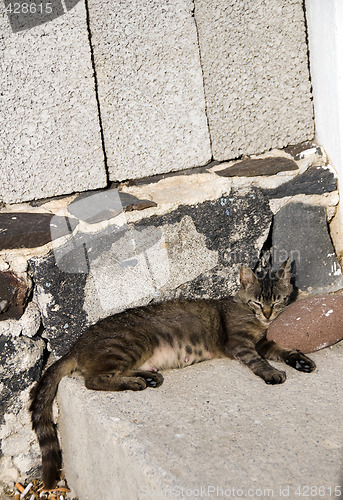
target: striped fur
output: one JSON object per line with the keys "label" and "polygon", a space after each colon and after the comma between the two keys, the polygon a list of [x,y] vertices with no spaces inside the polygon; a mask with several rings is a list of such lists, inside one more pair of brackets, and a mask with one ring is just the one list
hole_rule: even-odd
{"label": "striped fur", "polygon": [[158,371],[168,368],[179,368],[211,358],[228,357],[238,359],[268,384],[283,383],[286,377],[285,373],[271,366],[266,359],[282,361],[299,370],[309,372],[315,368],[314,363],[300,352],[283,348],[266,339],[265,335],[268,325],[288,304],[294,297],[294,288],[291,282],[291,264],[287,260],[276,274],[269,272],[263,277],[258,278],[248,267],[242,266],[240,275],[241,288],[236,296],[218,300],[173,301],[132,309],[104,319],[89,328],[78,340],[69,353],[47,369],[31,395],[32,422],[42,451],[43,479],[46,488],[52,488],[56,482],[61,463],[59,446],[52,418],[52,404],[61,378],[77,370],[83,374],[87,388],[104,391],[141,390],[147,387],[159,387],[164,379]]}

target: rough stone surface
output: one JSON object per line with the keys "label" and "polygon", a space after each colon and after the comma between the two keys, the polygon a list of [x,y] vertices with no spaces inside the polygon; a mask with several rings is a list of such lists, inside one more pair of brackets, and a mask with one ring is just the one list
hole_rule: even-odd
{"label": "rough stone surface", "polygon": [[34,337],[37,333],[39,329],[41,323],[40,314],[38,306],[35,302],[30,302],[27,306],[24,313],[19,320],[14,319],[0,320],[0,335],[11,337],[18,337],[22,335],[26,337]]}
{"label": "rough stone surface", "polygon": [[39,466],[39,449],[33,432],[28,411],[29,392],[33,384],[40,376],[43,363],[45,345],[43,340],[36,336],[41,325],[39,309],[34,302],[30,302],[19,320],[8,319],[0,322],[0,499],[3,485],[9,486],[11,481],[17,482],[20,478],[25,478]]}
{"label": "rough stone surface", "polygon": [[[43,337],[49,337],[50,349],[55,351],[56,355],[62,355],[70,348],[75,338],[85,329],[86,319],[86,313],[83,309],[84,291],[87,275],[79,273],[63,273],[56,264],[54,255],[53,254],[46,258],[33,260],[31,263],[33,270],[33,278],[35,285],[35,292],[36,300],[41,312],[44,329]],[[74,337],[70,338],[70,332],[74,333]]]}
{"label": "rough stone surface", "polygon": [[240,176],[251,177],[255,176],[274,175],[281,171],[298,170],[298,165],[294,161],[284,157],[266,157],[268,158],[256,159],[247,159],[236,163],[228,168],[218,171],[218,175],[226,177]]}
{"label": "rough stone surface", "polygon": [[155,0],[148,2],[121,2],[119,7],[114,10],[112,1],[98,2],[91,0],[89,6],[91,31],[106,152],[111,180],[122,180],[188,168],[206,164],[212,158],[206,117],[203,84],[196,29],[192,15],[193,3],[189,0]]}
{"label": "rough stone surface", "polygon": [[[195,489],[214,487],[208,498],[223,498],[218,489],[229,490],[224,498],[297,498],[296,488],[308,485],[318,485],[319,478],[325,478],[325,487],[341,485],[342,434],[343,416],[343,387],[340,375],[343,368],[343,343],[310,355],[317,364],[317,370],[310,374],[301,373],[283,364],[277,366],[287,372],[287,382],[278,386],[268,386],[247,368],[234,361],[224,359],[205,362],[184,369],[164,372],[164,384],[159,388],[137,392],[101,393],[85,389],[82,379],[66,378],[61,382],[58,399],[60,408],[59,428],[61,433],[66,478],[80,500],[96,499],[100,490],[104,500],[122,499],[169,498],[173,487],[181,493],[181,488],[190,489],[187,498],[200,498]],[[263,488],[273,489],[273,493],[263,495]],[[280,496],[280,488],[285,488],[284,496]],[[237,489],[242,489],[244,493],[237,495]],[[323,498],[330,500],[327,493]],[[236,495],[231,494],[235,487]]]}
{"label": "rough stone surface", "polygon": [[302,174],[293,178],[293,179],[273,189],[264,190],[265,194],[270,198],[280,198],[288,196],[293,196],[299,194],[303,194],[307,195],[328,193],[337,190],[337,178],[334,173],[330,168],[322,166],[314,166],[309,168]]}
{"label": "rough stone surface", "polygon": [[11,203],[106,186],[106,178],[97,109],[84,3],[80,2],[73,9],[63,16],[40,26],[18,33],[12,33],[5,10],[0,13],[0,50],[2,65],[2,91],[0,136],[1,150],[0,189],[0,200]]}
{"label": "rough stone surface", "polygon": [[[0,442],[1,446],[0,459],[0,498],[8,500],[7,496],[2,495],[4,488],[7,488],[18,481],[23,481],[28,478],[37,478],[41,476],[40,465],[40,454],[38,444],[35,435],[33,431],[29,413],[27,410],[29,402],[29,392],[32,386],[32,382],[27,388],[19,392],[10,406],[4,414],[3,420],[0,426]],[[5,409],[2,406],[1,411]]]}
{"label": "rough stone surface", "polygon": [[277,0],[259,1],[242,0],[238,2],[195,0],[195,18],[198,30],[208,116],[214,160],[223,160],[268,150],[274,147],[281,147],[311,139],[314,133],[313,112],[311,99],[303,5],[302,0],[292,0],[284,3]]}
{"label": "rough stone surface", "polygon": [[272,323],[268,329],[268,338],[284,346],[299,349],[305,353],[310,353],[334,344],[343,338],[343,295],[327,295],[304,298],[292,304]]}
{"label": "rough stone surface", "polygon": [[301,290],[316,293],[323,293],[343,289],[343,282],[342,273],[328,232],[325,207],[306,205],[302,203],[289,203],[274,216],[272,240],[273,248],[273,261],[277,266],[289,257],[296,262],[296,284]]}
{"label": "rough stone surface", "polygon": [[33,381],[37,380],[40,375],[42,364],[42,358],[44,343],[41,339],[35,340],[21,336],[14,338],[1,334],[0,339],[0,372],[2,384],[0,406],[1,406],[0,421],[19,393],[31,385]]}
{"label": "rough stone surface", "polygon": [[80,232],[76,235],[71,235],[70,240],[48,257],[35,259],[31,263],[33,278],[36,286],[35,295],[40,308],[45,329],[43,336],[49,339],[49,347],[58,355],[64,353],[89,324],[99,319],[127,308],[146,304],[150,301],[182,296],[193,297],[219,297],[234,292],[238,284],[238,269],[242,261],[253,267],[257,263],[260,252],[269,232],[272,216],[267,200],[258,189],[252,189],[243,194],[233,191],[226,197],[193,206],[182,206],[168,214],[144,218],[133,224],[122,223],[110,225],[96,233]]}

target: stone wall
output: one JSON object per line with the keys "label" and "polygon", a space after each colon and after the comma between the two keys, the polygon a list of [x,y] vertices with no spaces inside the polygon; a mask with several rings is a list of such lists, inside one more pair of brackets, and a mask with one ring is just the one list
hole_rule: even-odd
{"label": "stone wall", "polygon": [[245,262],[253,268],[258,266],[262,256],[272,248],[275,267],[290,256],[296,263],[296,283],[302,293],[327,293],[343,289],[342,274],[330,239],[329,224],[335,214],[338,201],[337,177],[323,150],[311,143],[237,161],[222,163],[187,173],[168,174],[145,181],[133,181],[102,190],[29,204],[9,205],[0,209],[0,225],[4,228],[0,235],[0,331],[1,407],[0,436],[1,441],[0,482],[7,484],[26,477],[39,477],[39,451],[30,424],[27,408],[29,390],[48,362],[63,354],[89,325],[101,318],[131,307],[178,297],[220,297],[237,291],[240,264]]}
{"label": "stone wall", "polygon": [[[68,10],[64,13],[62,3],[50,17],[41,20],[32,15],[29,23],[24,16],[16,25],[13,14],[8,14],[2,5],[0,12],[0,31],[2,110],[0,121],[1,150],[0,201],[12,203],[105,187],[108,181],[130,179],[206,165],[212,159],[227,160],[311,139],[314,132],[304,17],[301,0],[291,0],[280,6],[280,1],[216,0],[209,5],[202,0],[155,0],[147,2],[122,0],[118,3],[89,1],[85,2],[64,2]],[[10,0],[5,1],[7,12]]]}

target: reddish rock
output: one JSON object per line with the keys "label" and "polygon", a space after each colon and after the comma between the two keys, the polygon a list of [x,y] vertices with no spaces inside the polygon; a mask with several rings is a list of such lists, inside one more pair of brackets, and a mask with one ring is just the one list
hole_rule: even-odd
{"label": "reddish rock", "polygon": [[20,276],[10,271],[6,271],[4,272],[0,271],[0,321],[10,319],[19,319],[23,313],[30,293],[32,288],[32,284],[30,278],[27,276]]}
{"label": "reddish rock", "polygon": [[301,299],[290,305],[270,326],[266,337],[274,341],[283,346],[298,349],[305,353],[313,352],[334,344],[343,338],[343,295],[326,295],[322,296],[313,296]]}

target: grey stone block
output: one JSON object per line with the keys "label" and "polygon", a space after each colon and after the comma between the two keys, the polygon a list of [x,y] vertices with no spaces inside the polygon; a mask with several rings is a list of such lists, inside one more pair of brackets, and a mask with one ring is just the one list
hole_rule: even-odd
{"label": "grey stone block", "polygon": [[342,272],[339,264],[328,232],[325,207],[308,205],[301,203],[290,203],[280,210],[274,217],[272,240],[273,244],[273,260],[276,267],[289,256],[295,261],[296,275],[295,283],[301,290],[313,293],[326,293],[343,288],[343,281]]}
{"label": "grey stone block", "polygon": [[255,153],[304,141],[313,137],[314,129],[305,32],[303,4],[302,0],[294,0],[283,2],[276,0],[237,1],[217,0],[209,2],[205,0],[195,0],[195,18],[198,29],[205,88],[208,117],[214,158],[219,161],[238,157],[243,154]]}
{"label": "grey stone block", "polygon": [[211,159],[211,154],[205,107],[203,84],[196,29],[192,15],[193,3],[189,0],[133,2],[121,1],[115,7],[111,0],[100,2],[91,0],[89,4],[90,22],[105,143],[110,179],[117,180],[136,178],[193,167],[205,164]]}
{"label": "grey stone block", "polygon": [[1,157],[0,182],[0,200],[11,203],[106,186],[107,181],[104,163],[89,44],[84,3],[80,2],[74,9],[52,21],[19,33],[12,33],[4,8],[0,15],[0,57],[2,62],[1,83],[2,96],[0,129]]}
{"label": "grey stone block", "polygon": [[25,336],[14,337],[0,333],[0,375],[2,383],[0,389],[0,424],[2,424],[4,415],[9,412],[16,413],[16,401],[21,392],[27,388],[40,377],[43,360],[43,356],[44,342],[40,339],[34,340]]}

